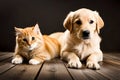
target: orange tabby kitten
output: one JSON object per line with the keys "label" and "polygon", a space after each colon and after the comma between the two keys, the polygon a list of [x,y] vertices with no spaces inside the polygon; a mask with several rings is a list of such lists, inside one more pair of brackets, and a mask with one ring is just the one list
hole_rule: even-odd
{"label": "orange tabby kitten", "polygon": [[22,63],[24,58],[27,58],[25,59],[29,60],[29,64],[38,64],[46,60],[50,60],[51,59],[59,56],[60,48],[60,46],[57,40],[48,36],[44,35],[43,37],[40,31],[39,26],[37,23],[34,27],[28,27],[23,29],[21,28],[16,28],[15,26],[16,36],[16,44],[14,56],[12,60],[12,63],[16,64],[20,64]]}

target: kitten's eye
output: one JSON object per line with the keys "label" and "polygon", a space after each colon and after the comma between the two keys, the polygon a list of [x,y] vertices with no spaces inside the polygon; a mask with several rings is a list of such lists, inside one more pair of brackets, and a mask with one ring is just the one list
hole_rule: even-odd
{"label": "kitten's eye", "polygon": [[23,41],[27,42],[27,40],[28,39],[24,38]]}
{"label": "kitten's eye", "polygon": [[35,40],[35,37],[32,37],[32,40]]}
{"label": "kitten's eye", "polygon": [[92,20],[90,20],[89,23],[92,24],[95,22]]}
{"label": "kitten's eye", "polygon": [[83,23],[79,20],[78,19],[75,23],[79,25],[81,25]]}

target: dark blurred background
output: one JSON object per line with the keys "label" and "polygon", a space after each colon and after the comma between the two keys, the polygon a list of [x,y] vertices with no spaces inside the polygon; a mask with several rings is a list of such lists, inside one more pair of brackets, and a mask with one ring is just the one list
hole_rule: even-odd
{"label": "dark blurred background", "polygon": [[14,51],[15,43],[15,36],[14,27],[21,27],[32,26],[36,24],[37,22],[40,26],[41,30],[43,34],[48,34],[59,31],[65,31],[64,27],[63,26],[63,22],[65,18],[70,11],[74,11],[80,8],[87,8],[98,11],[103,19],[105,23],[105,25],[103,29],[101,30],[101,34],[100,34],[102,38],[101,48],[103,51],[104,52],[120,52],[120,25],[120,5],[119,0],[0,0],[0,51]]}

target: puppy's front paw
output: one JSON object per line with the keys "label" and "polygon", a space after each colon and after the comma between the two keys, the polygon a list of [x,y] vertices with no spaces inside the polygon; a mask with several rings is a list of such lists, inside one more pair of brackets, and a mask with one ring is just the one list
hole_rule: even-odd
{"label": "puppy's front paw", "polygon": [[11,62],[14,64],[21,64],[23,61],[24,60],[20,57],[21,58],[15,57],[17,58],[13,58]]}
{"label": "puppy's front paw", "polygon": [[75,59],[71,59],[68,63],[68,67],[73,68],[81,68],[82,66],[81,62],[79,60]]}
{"label": "puppy's front paw", "polygon": [[88,61],[86,65],[88,68],[93,69],[100,69],[100,65],[96,62],[90,61]]}
{"label": "puppy's front paw", "polygon": [[30,59],[29,62],[29,64],[36,65],[40,63],[41,62],[35,59]]}

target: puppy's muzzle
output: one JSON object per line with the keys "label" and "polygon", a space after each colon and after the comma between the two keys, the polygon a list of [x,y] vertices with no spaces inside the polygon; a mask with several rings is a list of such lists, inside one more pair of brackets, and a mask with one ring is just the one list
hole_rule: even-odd
{"label": "puppy's muzzle", "polygon": [[86,30],[82,31],[82,38],[85,39],[89,39],[90,37],[90,31],[89,30]]}

